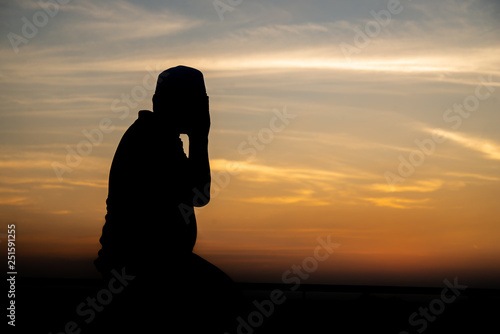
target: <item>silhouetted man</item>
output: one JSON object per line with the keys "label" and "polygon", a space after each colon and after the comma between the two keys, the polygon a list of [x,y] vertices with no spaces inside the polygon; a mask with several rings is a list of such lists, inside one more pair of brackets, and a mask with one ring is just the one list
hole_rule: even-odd
{"label": "silhouetted man", "polygon": [[[102,245],[96,265],[99,270],[106,276],[112,268],[119,269],[126,265],[128,273],[146,273],[164,266],[166,261],[177,261],[192,251],[196,240],[197,229],[193,206],[202,206],[207,204],[210,198],[210,171],[207,147],[210,124],[209,106],[202,73],[195,69],[183,66],[178,66],[167,70],[159,75],[155,93],[153,97],[153,112],[141,110],[135,123],[126,131],[116,151],[110,171],[106,221],[100,241]],[[189,159],[184,152],[180,134],[187,134],[189,138]]]}
{"label": "silhouetted man", "polygon": [[[159,76],[153,100],[153,111],[141,110],[138,118],[125,133],[118,146],[110,170],[106,220],[100,240],[102,246],[95,264],[107,282],[116,279],[117,275],[126,275],[131,282],[116,298],[119,302],[112,302],[110,315],[103,322],[107,330],[117,331],[116,326],[124,321],[126,330],[130,330],[130,322],[144,331],[146,323],[154,330],[160,321],[169,326],[168,322],[174,322],[191,331],[219,328],[221,323],[235,318],[229,310],[234,310],[237,302],[231,279],[215,266],[192,253],[196,241],[197,227],[193,207],[206,205],[210,199],[210,170],[207,147],[210,124],[209,105],[202,72],[182,65],[163,71]],[[187,134],[189,138],[189,159],[184,152],[180,134]]]}

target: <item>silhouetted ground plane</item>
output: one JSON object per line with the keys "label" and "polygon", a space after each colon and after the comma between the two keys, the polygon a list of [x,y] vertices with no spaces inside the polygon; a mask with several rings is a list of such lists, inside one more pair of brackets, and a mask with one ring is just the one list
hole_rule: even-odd
{"label": "silhouetted ground plane", "polygon": [[[174,287],[163,287],[163,292],[146,300],[154,300],[153,305],[138,305],[132,314],[115,315],[114,321],[126,325],[135,315],[134,323],[144,324],[144,328],[157,328],[156,333],[188,333],[188,331],[175,331],[178,321],[190,321],[198,328],[197,332],[225,334],[248,333],[397,333],[499,333],[500,290],[467,288],[455,298],[451,288],[443,293],[443,288],[426,288],[362,286],[301,285],[297,290],[291,291],[289,285],[236,283],[246,298],[244,308],[228,307],[239,312],[225,329],[220,331],[204,325],[211,319],[189,319],[189,307],[195,300],[187,300],[180,313],[184,312],[186,316],[179,316],[179,310],[172,314],[172,308],[180,307],[168,296],[180,294]],[[53,279],[19,279],[16,290],[16,332],[47,333],[99,333],[96,327],[112,308],[119,310],[123,302],[118,279],[111,288],[114,292],[103,286],[101,280]],[[215,292],[211,291],[204,298],[210,298],[203,306],[212,313],[220,306]],[[116,333],[141,333],[140,329],[125,325]]]}

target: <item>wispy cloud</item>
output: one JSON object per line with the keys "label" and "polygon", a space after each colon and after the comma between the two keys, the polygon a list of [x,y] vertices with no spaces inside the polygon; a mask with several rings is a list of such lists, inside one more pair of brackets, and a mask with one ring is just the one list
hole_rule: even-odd
{"label": "wispy cloud", "polygon": [[25,205],[30,202],[30,198],[28,197],[12,196],[14,197],[0,197],[0,205],[20,206]]}
{"label": "wispy cloud", "polygon": [[379,198],[373,197],[369,198],[362,198],[365,200],[373,203],[379,206],[389,207],[393,208],[402,209],[428,208],[430,208],[430,206],[424,204],[429,202],[430,199],[413,199],[393,197],[381,197]]}
{"label": "wispy cloud", "polygon": [[60,211],[53,211],[49,212],[50,214],[57,215],[66,215],[71,213],[71,211],[69,210],[62,210]]}
{"label": "wispy cloud", "polygon": [[24,193],[28,192],[28,190],[15,188],[7,187],[0,187],[0,193]]}
{"label": "wispy cloud", "polygon": [[[495,160],[500,160],[500,144],[488,139],[484,139],[475,137],[471,135],[463,134],[465,133],[452,132],[442,129],[438,129],[440,134],[444,137],[466,148],[482,153],[485,158]],[[429,128],[428,132],[433,132]]]}
{"label": "wispy cloud", "polygon": [[315,198],[310,196],[286,196],[270,197],[264,196],[262,197],[243,198],[242,201],[252,203],[264,204],[269,205],[282,205],[297,204],[311,206],[326,206],[331,205],[331,202],[319,198]]}
{"label": "wispy cloud", "polygon": [[[85,43],[91,41],[86,38],[91,38],[93,42],[105,41],[109,42],[118,41],[124,42],[128,40],[151,38],[170,35],[188,30],[202,22],[191,17],[187,18],[169,11],[165,7],[159,11],[148,7],[141,3],[134,4],[133,2],[121,0],[114,0],[105,2],[98,2],[87,0],[73,1],[65,5],[60,6],[59,10],[65,13],[66,17],[70,16],[72,20],[71,28],[65,31],[58,31],[55,36],[59,37],[79,35],[78,41]],[[65,19],[60,16],[59,20],[63,21]],[[31,9],[36,9],[30,4]]]}
{"label": "wispy cloud", "polygon": [[490,181],[500,181],[500,178],[498,177],[491,176],[479,174],[472,173],[452,172],[446,172],[445,175],[453,176],[455,177],[462,178],[466,178],[471,179],[469,178],[476,179]]}
{"label": "wispy cloud", "polygon": [[370,188],[377,191],[386,192],[433,192],[441,189],[444,183],[443,181],[438,179],[432,180],[423,180],[417,181],[412,184],[399,185],[398,187],[394,187],[390,185],[386,184],[375,184],[370,186]]}
{"label": "wispy cloud", "polygon": [[359,171],[359,173],[344,173],[312,168],[304,168],[282,167],[263,165],[245,161],[232,161],[224,159],[215,159],[211,161],[211,169],[218,171],[236,170],[237,175],[245,176],[245,174],[251,176],[255,174],[263,176],[262,180],[271,180],[275,181],[290,180],[313,180],[324,181],[344,179],[367,179],[373,177],[373,174],[365,172]]}

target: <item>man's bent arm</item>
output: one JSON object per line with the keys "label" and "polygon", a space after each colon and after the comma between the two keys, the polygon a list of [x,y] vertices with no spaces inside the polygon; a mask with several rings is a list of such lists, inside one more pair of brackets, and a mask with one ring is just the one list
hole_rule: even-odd
{"label": "man's bent arm", "polygon": [[189,139],[189,157],[191,169],[191,177],[193,181],[193,205],[199,207],[205,206],[210,200],[210,194],[211,180],[210,167],[208,153],[208,136],[191,136]]}

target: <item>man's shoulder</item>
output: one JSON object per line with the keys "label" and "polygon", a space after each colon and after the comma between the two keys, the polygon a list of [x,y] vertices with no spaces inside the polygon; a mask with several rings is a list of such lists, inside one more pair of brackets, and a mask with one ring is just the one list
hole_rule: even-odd
{"label": "man's shoulder", "polygon": [[142,129],[147,128],[151,125],[153,125],[157,122],[154,121],[154,115],[152,111],[146,110],[140,110],[138,113],[138,117],[134,122],[129,128],[127,132],[134,132],[139,131]]}
{"label": "man's shoulder", "polygon": [[138,120],[146,119],[150,118],[154,116],[152,111],[148,110],[140,110],[138,113]]}
{"label": "man's shoulder", "polygon": [[122,146],[132,142],[136,143],[146,136],[145,134],[151,133],[150,125],[156,123],[150,120],[153,116],[153,113],[148,110],[140,110],[138,113],[138,117],[127,129],[123,135],[120,144]]}

